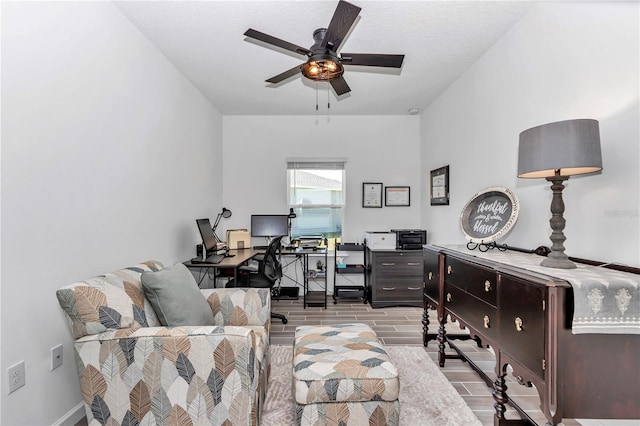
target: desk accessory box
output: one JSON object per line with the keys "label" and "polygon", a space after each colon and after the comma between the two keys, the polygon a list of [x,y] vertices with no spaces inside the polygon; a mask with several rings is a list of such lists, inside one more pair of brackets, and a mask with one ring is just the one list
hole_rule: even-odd
{"label": "desk accessory box", "polygon": [[227,238],[226,238],[229,249],[243,249],[251,247],[251,243],[250,232],[245,229],[235,229],[233,230],[228,230],[227,233]]}

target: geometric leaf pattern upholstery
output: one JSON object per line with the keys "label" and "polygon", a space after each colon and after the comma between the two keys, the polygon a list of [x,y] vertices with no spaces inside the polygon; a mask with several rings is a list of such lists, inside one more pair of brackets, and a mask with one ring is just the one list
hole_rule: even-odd
{"label": "geometric leaf pattern upholstery", "polygon": [[57,291],[57,297],[71,324],[82,398],[89,425],[178,425],[187,424],[226,425],[259,425],[269,372],[270,293],[268,289],[238,288],[201,290],[212,310],[215,322],[214,326],[191,326],[163,327],[143,294],[140,279],[141,272],[162,270],[161,262],[150,261],[135,266],[66,286]]}
{"label": "geometric leaf pattern upholstery", "polygon": [[301,326],[296,328],[294,346],[293,371],[294,391],[297,408],[297,421],[299,425],[336,424],[399,425],[400,404],[398,400],[399,390],[399,374],[373,330],[365,324],[354,323],[322,326]]}

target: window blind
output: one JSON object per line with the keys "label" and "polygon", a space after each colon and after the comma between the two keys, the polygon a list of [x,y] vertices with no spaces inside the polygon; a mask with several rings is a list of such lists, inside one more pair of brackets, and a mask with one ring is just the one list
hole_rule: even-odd
{"label": "window blind", "polygon": [[344,175],[345,159],[307,160],[287,160],[289,206],[294,209],[297,216],[292,222],[292,236],[321,235],[328,238],[335,238],[340,236],[342,231],[344,196]]}

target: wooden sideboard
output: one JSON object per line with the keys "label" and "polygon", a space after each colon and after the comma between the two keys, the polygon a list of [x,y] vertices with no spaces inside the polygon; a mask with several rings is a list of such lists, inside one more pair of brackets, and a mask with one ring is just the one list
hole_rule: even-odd
{"label": "wooden sideboard", "polygon": [[370,305],[374,308],[393,306],[411,306],[422,307],[423,274],[424,270],[423,263],[423,254],[421,250],[373,250],[367,247],[365,255],[366,257],[368,294]]}
{"label": "wooden sideboard", "polygon": [[[471,361],[446,334],[445,327],[448,316],[469,330],[471,336],[480,344],[492,347],[496,356],[495,377],[489,377],[471,362],[469,363],[493,388],[496,425],[532,423],[525,412],[509,399],[505,378],[510,365],[517,383],[528,386],[534,385],[540,397],[540,407],[550,425],[559,424],[563,418],[640,419],[640,335],[620,334],[573,334],[571,328],[573,313],[573,289],[567,281],[496,262],[486,258],[478,258],[467,252],[435,246],[424,246],[424,315],[423,320],[424,346],[429,342],[428,308],[437,308],[438,317],[439,365],[443,367],[449,355],[445,355],[445,344],[451,345],[461,358]],[[505,419],[505,403],[511,403],[523,416],[522,420]]]}

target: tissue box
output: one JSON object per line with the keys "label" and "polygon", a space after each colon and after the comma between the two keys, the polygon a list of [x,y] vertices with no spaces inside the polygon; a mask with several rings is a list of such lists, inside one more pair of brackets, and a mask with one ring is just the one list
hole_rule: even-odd
{"label": "tissue box", "polygon": [[229,249],[247,249],[251,247],[250,231],[244,229],[240,229],[236,230],[227,230],[227,244]]}

